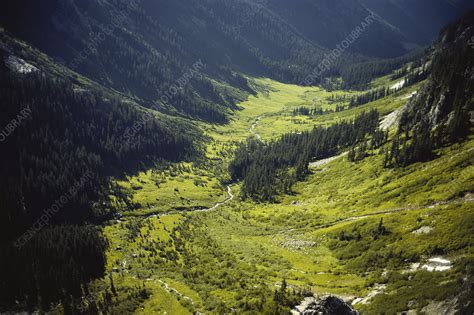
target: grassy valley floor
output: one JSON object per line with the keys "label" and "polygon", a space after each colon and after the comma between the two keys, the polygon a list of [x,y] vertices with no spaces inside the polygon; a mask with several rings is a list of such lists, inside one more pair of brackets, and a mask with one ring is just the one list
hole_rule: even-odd
{"label": "grassy valley floor", "polygon": [[[257,137],[267,142],[285,133],[312,129],[316,125],[326,126],[344,119],[350,119],[362,111],[375,108],[384,116],[402,107],[419,85],[409,87],[378,101],[340,112],[313,117],[291,115],[298,106],[319,106],[325,109],[334,109],[338,103],[330,103],[330,96],[355,95],[361,92],[345,91],[328,92],[321,89],[287,85],[267,79],[252,79],[259,93],[238,105],[242,108],[229,125],[200,125],[210,140],[207,147],[207,162],[198,164],[176,164],[163,169],[155,169],[118,181],[118,185],[132,193],[137,210],[124,213],[123,217],[104,226],[104,233],[110,243],[107,253],[107,278],[94,282],[90,295],[95,300],[111,299],[115,313],[133,312],[147,314],[238,313],[263,314],[284,278],[290,289],[308,290],[318,294],[336,294],[354,302],[355,308],[367,314],[384,313],[390,314],[410,309],[431,313],[448,306],[450,300],[471,298],[459,294],[461,286],[473,280],[468,267],[473,264],[474,196],[473,137],[463,144],[439,150],[437,158],[429,162],[415,164],[403,169],[386,169],[382,168],[383,156],[377,152],[360,162],[352,163],[343,155],[326,163],[318,163],[306,180],[295,184],[292,195],[282,196],[277,204],[259,204],[239,198],[239,184],[231,187],[234,198],[210,211],[201,211],[229,198],[224,183],[228,178],[226,167],[237,144],[249,137]],[[377,81],[391,85],[387,77]]]}

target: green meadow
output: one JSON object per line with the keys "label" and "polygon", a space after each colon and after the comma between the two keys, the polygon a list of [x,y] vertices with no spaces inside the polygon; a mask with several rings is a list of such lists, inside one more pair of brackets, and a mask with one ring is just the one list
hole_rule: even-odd
{"label": "green meadow", "polygon": [[[226,168],[236,145],[250,137],[260,137],[265,142],[289,132],[298,132],[352,118],[362,111],[375,108],[384,116],[403,106],[411,93],[419,88],[419,84],[402,90],[378,101],[340,112],[311,117],[291,115],[294,109],[301,106],[318,106],[324,109],[334,109],[338,103],[331,102],[331,96],[354,96],[360,91],[325,91],[320,88],[289,85],[263,78],[251,78],[257,92],[239,104],[239,108],[228,125],[199,125],[209,138],[206,149],[207,162],[196,165],[185,163],[154,169],[117,181],[118,186],[130,193],[135,210],[124,212],[121,219],[109,222],[103,229],[109,243],[107,255],[107,277],[93,284],[100,299],[112,299],[115,312],[120,313],[136,308],[143,314],[242,313],[257,314],[272,296],[284,279],[292,290],[309,290],[317,294],[334,294],[353,300],[372,294],[373,298],[353,305],[365,314],[402,312],[416,299],[415,308],[421,312],[436,303],[443,303],[455,297],[457,286],[466,273],[466,268],[474,262],[473,242],[474,222],[473,196],[474,182],[472,159],[474,147],[473,137],[463,144],[438,150],[435,160],[414,164],[403,169],[383,169],[383,156],[378,150],[362,161],[353,164],[344,156],[311,170],[311,174],[293,187],[293,193],[280,197],[278,203],[255,203],[239,197],[239,185],[232,186],[233,199],[211,211],[198,213],[192,210],[208,208],[227,199]],[[424,264],[435,255],[451,260],[452,268],[443,272],[432,272],[422,269],[411,269],[414,263]],[[386,76],[373,84],[378,86],[395,84]],[[99,292],[109,292],[110,297]]]}

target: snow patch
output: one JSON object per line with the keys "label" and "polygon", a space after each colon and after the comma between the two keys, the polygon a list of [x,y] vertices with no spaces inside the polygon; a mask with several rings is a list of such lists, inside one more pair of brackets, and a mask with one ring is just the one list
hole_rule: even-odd
{"label": "snow patch", "polygon": [[432,272],[436,271],[441,272],[449,270],[453,267],[451,261],[445,258],[437,256],[438,257],[433,257],[428,259],[427,263],[423,264],[419,263],[413,263],[409,271],[413,272],[422,269]]}
{"label": "snow patch", "polygon": [[428,261],[432,263],[443,265],[449,265],[451,264],[450,260],[440,257],[432,257],[434,258],[430,258]]}
{"label": "snow patch", "polygon": [[390,87],[391,90],[398,90],[404,87],[406,83],[405,79],[404,79],[400,81]]}
{"label": "snow patch", "polygon": [[11,55],[6,58],[5,59],[5,63],[8,68],[13,71],[24,74],[38,71],[40,70],[36,67],[28,63],[24,60],[15,56]]}
{"label": "snow patch", "polygon": [[74,86],[73,91],[78,94],[83,93],[85,93],[89,91],[87,90],[82,88],[76,87],[75,88]]}

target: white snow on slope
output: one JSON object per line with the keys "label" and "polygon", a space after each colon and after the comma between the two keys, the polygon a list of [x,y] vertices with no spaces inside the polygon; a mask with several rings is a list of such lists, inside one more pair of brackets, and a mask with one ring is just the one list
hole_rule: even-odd
{"label": "white snow on slope", "polygon": [[404,79],[400,81],[390,87],[391,90],[398,90],[404,87],[405,83],[406,83],[405,79]]}
{"label": "white snow on slope", "polygon": [[450,270],[452,267],[451,261],[445,258],[441,257],[433,257],[429,259],[428,258],[428,262],[422,265],[419,263],[415,263],[411,265],[410,271],[415,271],[421,268],[431,272],[437,271],[441,272],[443,271]]}
{"label": "white snow on slope", "polygon": [[37,71],[39,71],[39,69],[32,65],[28,63],[24,60],[15,56],[11,55],[6,58],[5,59],[5,65],[11,70],[16,72],[25,74]]}

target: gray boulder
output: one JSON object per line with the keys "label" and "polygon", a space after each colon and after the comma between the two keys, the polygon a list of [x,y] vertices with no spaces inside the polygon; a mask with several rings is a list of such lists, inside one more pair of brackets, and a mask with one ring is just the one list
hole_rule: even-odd
{"label": "gray boulder", "polygon": [[301,304],[295,307],[292,311],[293,314],[313,315],[356,315],[359,313],[353,309],[350,304],[347,303],[340,298],[335,296],[327,295],[328,296],[314,297],[309,297],[305,298]]}

